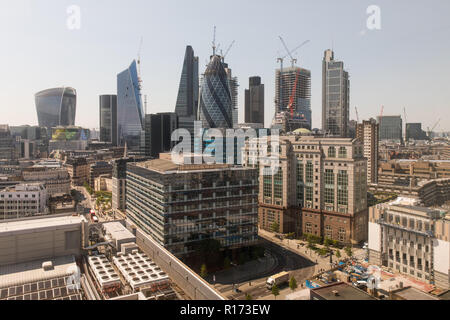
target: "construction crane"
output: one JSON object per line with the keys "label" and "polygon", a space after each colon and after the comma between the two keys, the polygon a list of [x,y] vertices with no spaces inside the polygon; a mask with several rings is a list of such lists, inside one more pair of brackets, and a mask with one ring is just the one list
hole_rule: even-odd
{"label": "construction crane", "polygon": [[234,39],[226,51],[225,54],[222,55],[222,61],[224,61],[226,56],[227,56],[233,46],[235,42],[235,41]]}
{"label": "construction crane", "polygon": [[357,121],[358,124],[359,122],[359,116],[357,107],[355,106],[356,115]]}
{"label": "construction crane", "polygon": [[290,110],[291,118],[292,120],[294,116],[294,107],[293,109],[295,95],[298,82],[300,72],[297,72],[296,77],[296,78],[293,89],[291,94],[289,103],[288,108]]}
{"label": "construction crane", "polygon": [[431,138],[432,138],[431,136],[436,127],[438,126],[441,120],[440,118],[431,129],[431,131],[429,127],[428,128],[428,137]]}
{"label": "construction crane", "polygon": [[405,138],[405,143],[408,143],[409,139],[408,140],[407,129],[407,120],[406,109],[404,106],[403,112],[404,112],[405,128],[404,134]]}
{"label": "construction crane", "polygon": [[293,67],[297,61],[297,59],[294,59],[292,55],[293,54],[302,47],[309,42],[311,42],[308,40],[304,41],[304,42],[295,48],[293,50],[289,51],[282,37],[280,35],[279,37],[280,39],[287,52],[285,56],[277,58],[277,62],[281,63],[280,64],[280,69],[279,88],[279,92],[280,92],[278,104],[279,106],[279,111],[283,110],[282,109],[283,93],[282,81],[283,67],[284,60],[289,56],[291,57],[291,62]]}
{"label": "construction crane", "polygon": [[140,89],[142,87],[141,70],[141,53],[143,45],[143,36],[142,38],[141,36],[140,43],[137,55],[138,61],[137,59],[138,69],[138,79]]}
{"label": "construction crane", "polygon": [[214,26],[213,43],[212,41],[213,55],[214,57],[216,50],[216,26]]}

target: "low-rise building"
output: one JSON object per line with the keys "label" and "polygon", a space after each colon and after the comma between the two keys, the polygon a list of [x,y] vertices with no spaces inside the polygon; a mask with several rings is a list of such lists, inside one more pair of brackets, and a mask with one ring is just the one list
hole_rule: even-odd
{"label": "low-rise building", "polygon": [[41,183],[45,185],[49,197],[56,197],[65,195],[70,194],[71,188],[71,182],[69,173],[66,168],[53,169],[49,169],[44,167],[34,167],[30,168],[25,168],[23,171],[23,179],[25,183]]}
{"label": "low-rise building", "polygon": [[369,263],[387,267],[398,273],[402,273],[428,283],[434,283],[437,287],[448,289],[450,285],[449,271],[450,267],[450,219],[442,211],[411,205],[411,199],[404,199],[400,198],[390,203],[378,205],[370,208],[369,213]]}
{"label": "low-rise building", "polygon": [[87,158],[71,158],[66,161],[66,166],[67,168],[72,181],[72,184],[77,186],[81,186],[85,183],[89,182],[90,171],[90,167],[86,159]]}
{"label": "low-rise building", "polygon": [[90,166],[90,179],[89,177],[91,189],[92,188],[94,188],[96,178],[97,178],[101,176],[112,178],[112,174],[113,166],[109,163],[105,161],[99,161],[92,164]]}
{"label": "low-rise building", "polygon": [[0,191],[0,220],[15,219],[39,215],[45,215],[48,211],[47,204],[48,198],[48,194],[44,184],[40,183],[33,184],[21,184],[4,189]]}

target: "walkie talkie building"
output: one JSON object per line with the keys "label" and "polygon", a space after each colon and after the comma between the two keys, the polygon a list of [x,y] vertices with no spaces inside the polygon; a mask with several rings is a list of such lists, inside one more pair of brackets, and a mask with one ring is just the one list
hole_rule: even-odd
{"label": "walkie talkie building", "polygon": [[46,127],[50,128],[60,126],[71,126],[75,125],[76,105],[76,90],[69,87],[63,87],[61,88],[55,88],[42,91],[35,94],[35,99],[38,121],[40,127]]}

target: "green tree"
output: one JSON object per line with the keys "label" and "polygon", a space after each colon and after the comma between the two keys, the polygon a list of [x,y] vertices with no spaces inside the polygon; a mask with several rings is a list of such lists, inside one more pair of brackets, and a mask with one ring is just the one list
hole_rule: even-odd
{"label": "green tree", "polygon": [[332,245],[332,240],[326,237],[325,237],[323,242],[323,246],[324,244],[326,247],[330,247],[328,246]]}
{"label": "green tree", "polygon": [[207,268],[206,264],[202,264],[200,272],[200,274],[202,278],[206,278],[208,274],[207,272]]}
{"label": "green tree", "polygon": [[350,246],[347,246],[345,249],[345,251],[348,257],[352,257],[353,254],[352,249]]}
{"label": "green tree", "polygon": [[279,289],[277,285],[275,283],[272,287],[272,290],[271,291],[275,298],[275,300],[277,296],[280,295]]}
{"label": "green tree", "polygon": [[295,291],[297,288],[298,287],[296,279],[293,277],[292,276],[289,282],[289,286],[292,291]]}
{"label": "green tree", "polygon": [[277,233],[279,233],[280,227],[278,223],[276,222],[274,222],[271,226],[271,228],[272,232]]}
{"label": "green tree", "polygon": [[250,294],[246,294],[246,300],[252,300],[252,296]]}
{"label": "green tree", "polygon": [[329,251],[325,248],[321,248],[319,251],[319,255],[321,256],[325,256],[328,252]]}
{"label": "green tree", "polygon": [[337,250],[335,255],[339,260],[341,257],[341,255],[340,250]]}

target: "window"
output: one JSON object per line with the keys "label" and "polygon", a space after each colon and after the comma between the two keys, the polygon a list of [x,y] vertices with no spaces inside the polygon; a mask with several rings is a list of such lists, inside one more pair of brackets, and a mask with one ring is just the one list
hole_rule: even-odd
{"label": "window", "polygon": [[345,147],[340,147],[339,150],[339,158],[347,158],[347,151]]}
{"label": "window", "polygon": [[324,176],[325,184],[325,194],[324,199],[325,203],[330,204],[334,204],[334,173],[332,169],[326,169],[325,172],[325,178]]}
{"label": "window", "polygon": [[343,205],[347,206],[348,204],[348,176],[346,171],[344,171],[340,170],[337,177],[338,189],[338,205]]}
{"label": "window", "polygon": [[278,199],[282,199],[283,197],[283,171],[281,167],[279,167],[277,172],[274,176],[274,197]]}
{"label": "window", "polygon": [[332,227],[329,225],[328,224],[325,228],[326,232],[326,236],[328,239],[332,239]]}
{"label": "window", "polygon": [[343,228],[339,228],[339,235],[338,233],[339,241],[341,242],[345,242],[345,229]]}
{"label": "window", "polygon": [[335,147],[329,147],[328,150],[328,157],[331,158],[335,158],[336,156],[336,151]]}

